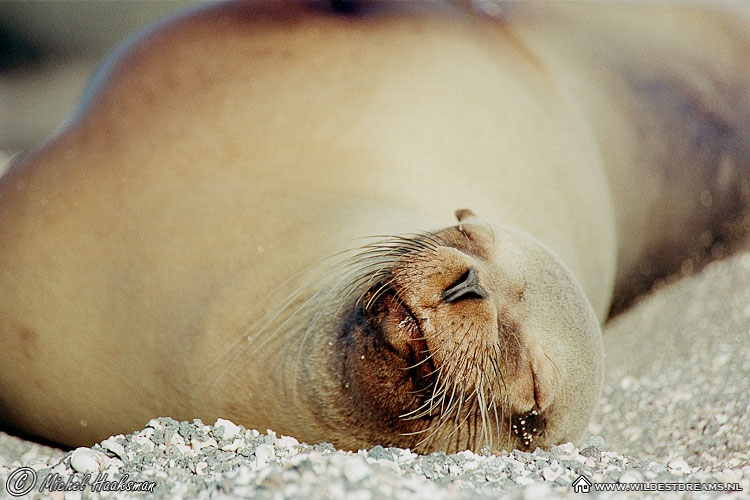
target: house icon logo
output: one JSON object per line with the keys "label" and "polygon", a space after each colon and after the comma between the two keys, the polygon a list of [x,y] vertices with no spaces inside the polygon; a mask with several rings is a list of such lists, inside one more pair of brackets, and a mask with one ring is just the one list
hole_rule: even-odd
{"label": "house icon logo", "polygon": [[589,493],[592,483],[583,475],[579,475],[579,477],[572,483],[573,491],[576,493]]}

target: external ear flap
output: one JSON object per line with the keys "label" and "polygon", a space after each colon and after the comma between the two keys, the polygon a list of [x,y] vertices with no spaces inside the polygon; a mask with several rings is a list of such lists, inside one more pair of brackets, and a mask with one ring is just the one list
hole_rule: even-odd
{"label": "external ear flap", "polygon": [[467,208],[462,208],[464,209],[457,209],[455,212],[455,217],[457,218],[458,222],[462,222],[466,219],[472,217],[476,217],[476,215],[472,210]]}

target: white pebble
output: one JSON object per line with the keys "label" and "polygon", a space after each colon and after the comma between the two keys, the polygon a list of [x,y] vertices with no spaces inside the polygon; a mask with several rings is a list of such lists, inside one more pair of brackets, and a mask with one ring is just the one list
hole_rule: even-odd
{"label": "white pebble", "polygon": [[347,480],[353,483],[355,483],[367,477],[370,473],[370,469],[364,461],[358,458],[347,460],[343,467],[343,473]]}
{"label": "white pebble", "polygon": [[667,466],[671,473],[680,474],[680,475],[690,473],[691,469],[687,462],[683,459],[679,458],[678,459],[674,459],[669,462]]}
{"label": "white pebble", "polygon": [[[151,434],[146,435],[146,433],[142,433],[142,435],[134,435],[131,439],[132,443],[140,445],[146,449],[151,452],[155,449],[155,445],[149,436],[153,434],[153,429],[146,429],[152,431]],[[131,451],[128,458],[132,458],[133,452]]]}
{"label": "white pebble", "polygon": [[[384,468],[389,470],[397,475],[403,475],[403,471],[399,465],[391,460],[385,459],[378,459],[375,463]],[[373,463],[369,460],[366,461],[369,463]]]}
{"label": "white pebble", "polygon": [[184,440],[179,441],[181,442],[175,443],[174,442],[174,447],[182,454],[186,456],[195,456],[196,452],[193,449],[193,448],[185,444]]}
{"label": "white pebble", "polygon": [[241,437],[237,437],[230,443],[223,445],[220,449],[224,451],[235,452],[241,448],[244,443],[244,439]]}
{"label": "white pebble", "polygon": [[409,463],[413,461],[417,458],[418,455],[412,452],[408,449],[403,449],[400,453],[398,457],[397,456],[398,463]]}
{"label": "white pebble", "polygon": [[70,466],[78,472],[85,473],[90,473],[99,471],[107,467],[108,461],[107,456],[100,452],[89,449],[90,448],[81,447],[73,451],[70,460]]}
{"label": "white pebble", "polygon": [[220,418],[215,421],[214,427],[224,427],[224,433],[221,439],[232,440],[238,434],[240,430],[239,426],[228,420]]}
{"label": "white pebble", "polygon": [[526,486],[536,482],[533,478],[526,476],[519,476],[514,479],[517,485]]}
{"label": "white pebble", "polygon": [[558,446],[559,449],[568,454],[572,454],[576,451],[577,451],[575,446],[573,443],[569,442]]}
{"label": "white pebble", "polygon": [[126,455],[124,447],[116,440],[119,438],[124,438],[123,434],[109,438],[101,442],[100,445],[103,448],[110,451],[120,458],[125,457]]}
{"label": "white pebble", "polygon": [[545,467],[542,472],[542,477],[547,481],[555,481],[561,474],[561,469],[554,469],[550,467]]}
{"label": "white pebble", "polygon": [[262,467],[266,465],[269,460],[275,456],[274,449],[271,445],[266,444],[262,444],[257,446],[255,450],[256,462],[257,467]]}
{"label": "white pebble", "polygon": [[209,437],[204,440],[200,440],[198,437],[194,437],[191,441],[191,447],[197,454],[204,448],[211,446],[213,446],[218,448],[218,444],[215,439]]}
{"label": "white pebble", "polygon": [[256,477],[256,475],[249,466],[244,465],[237,468],[237,473],[234,479],[235,483],[239,485],[246,485],[250,484],[252,480]]}
{"label": "white pebble", "polygon": [[163,425],[156,419],[151,419],[146,425],[145,427],[149,428],[158,429],[162,429]]}
{"label": "white pebble", "polygon": [[277,440],[277,446],[284,448],[288,450],[292,450],[295,446],[299,445],[298,440],[293,437],[287,436],[283,436]]}
{"label": "white pebble", "polygon": [[208,467],[208,463],[204,461],[201,461],[196,464],[195,465],[195,472],[196,474],[201,475],[205,473]]}
{"label": "white pebble", "polygon": [[630,376],[626,376],[621,380],[619,385],[621,389],[627,391],[633,389],[637,389],[639,385],[638,380],[634,377]]}

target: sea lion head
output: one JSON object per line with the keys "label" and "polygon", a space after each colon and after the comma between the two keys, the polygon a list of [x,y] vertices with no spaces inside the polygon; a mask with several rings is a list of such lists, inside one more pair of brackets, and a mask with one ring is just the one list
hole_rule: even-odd
{"label": "sea lion head", "polygon": [[586,427],[598,397],[603,375],[603,355],[599,323],[581,288],[559,259],[535,239],[513,230],[487,226],[469,210],[457,211],[458,224],[440,231],[411,237],[399,237],[367,247],[358,260],[363,270],[355,285],[361,289],[340,324],[329,373],[339,386],[340,400],[331,406],[339,409],[336,426],[355,430],[350,441],[336,443],[344,448],[378,444],[408,447],[422,451],[473,449],[532,449],[577,439]]}

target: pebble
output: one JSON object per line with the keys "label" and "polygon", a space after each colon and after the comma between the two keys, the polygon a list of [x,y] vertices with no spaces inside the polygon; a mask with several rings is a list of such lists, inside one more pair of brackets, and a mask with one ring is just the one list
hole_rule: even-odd
{"label": "pebble", "polygon": [[211,447],[218,448],[218,444],[216,440],[210,437],[202,438],[195,435],[191,439],[191,448],[195,453],[199,453],[206,448]]}
{"label": "pebble", "polygon": [[547,481],[554,482],[562,473],[562,469],[554,469],[550,467],[545,467],[542,471],[542,477]]}
{"label": "pebble", "polygon": [[102,448],[111,452],[122,459],[126,457],[125,447],[117,441],[125,438],[123,435],[118,435],[109,438],[101,442],[100,445]]}
{"label": "pebble", "polygon": [[259,467],[264,467],[275,455],[274,449],[272,445],[266,444],[260,444],[255,448],[256,466]]}
{"label": "pebble", "polygon": [[241,431],[240,427],[228,420],[220,418],[215,421],[214,427],[223,429],[223,433],[219,438],[232,441]]}
{"label": "pebble", "polygon": [[299,445],[299,441],[293,437],[287,436],[283,436],[278,439],[276,443],[278,447],[284,448],[288,450],[292,450]]}
{"label": "pebble", "polygon": [[673,473],[682,475],[690,473],[691,469],[688,463],[684,459],[679,458],[675,459],[671,459],[667,465],[668,469]]}
{"label": "pebble", "polygon": [[371,474],[371,469],[364,460],[358,459],[347,460],[343,466],[343,473],[347,480],[352,483],[356,483],[362,480],[366,477]]}
{"label": "pebble", "polygon": [[70,457],[70,465],[75,471],[83,473],[91,473],[100,471],[107,467],[109,460],[105,454],[91,449],[90,448],[80,447],[73,451]]}

